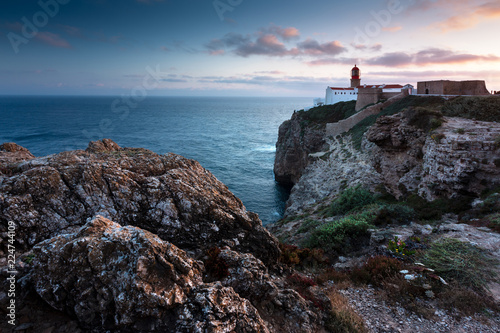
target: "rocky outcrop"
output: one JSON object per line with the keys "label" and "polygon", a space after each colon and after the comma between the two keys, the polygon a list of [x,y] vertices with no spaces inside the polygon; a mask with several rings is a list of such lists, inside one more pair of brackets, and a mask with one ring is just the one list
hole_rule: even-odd
{"label": "rocky outcrop", "polygon": [[372,163],[382,177],[385,187],[396,197],[415,192],[430,201],[440,197],[450,198],[459,195],[479,196],[485,189],[493,188],[500,185],[500,170],[498,166],[500,161],[500,150],[497,142],[500,137],[500,127],[498,123],[476,121],[460,118],[452,118],[444,117],[439,121],[443,124],[431,132],[426,131],[412,123],[412,109],[392,116],[380,117],[367,133],[367,139],[376,144],[370,155]]}
{"label": "rocky outcrop", "polygon": [[[227,246],[238,251],[252,253],[267,264],[275,263],[279,255],[278,242],[263,226],[257,215],[246,210],[241,201],[230,192],[228,188],[197,162],[174,154],[159,155],[145,149],[135,148],[121,148],[109,139],[91,143],[86,151],[75,151],[25,160],[10,168],[9,164],[1,164],[10,171],[0,178],[0,225],[6,226],[8,221],[14,221],[18,227],[16,238],[19,248],[28,249],[37,243],[64,232],[72,232],[86,223],[87,219],[100,215],[124,225],[138,226],[154,233],[164,240],[173,242],[182,249],[195,252],[195,256],[201,256],[208,249],[214,246]],[[29,158],[30,153],[16,148],[14,152],[7,152],[8,158],[18,158],[19,151]]]}
{"label": "rocky outcrop", "polygon": [[0,174],[11,175],[13,170],[16,168],[18,163],[34,158],[34,156],[29,151],[29,150],[14,143],[5,143],[0,146]]}
{"label": "rocky outcrop", "polygon": [[203,332],[215,333],[222,332],[266,333],[270,332],[257,311],[248,300],[242,298],[231,288],[224,287],[218,282],[201,286],[193,290],[193,297],[179,309],[179,313],[175,331],[180,333]]}
{"label": "rocky outcrop", "polygon": [[147,331],[167,329],[175,319],[174,310],[177,305],[186,303],[188,296],[193,288],[202,284],[201,273],[204,265],[189,258],[184,251],[152,234],[139,228],[128,226],[124,227],[102,217],[96,217],[75,233],[58,236],[37,245],[33,250],[35,260],[31,278],[39,295],[54,308],[75,316],[84,329],[100,328],[108,330]]}
{"label": "rocky outcrop", "polygon": [[[314,308],[294,290],[287,288],[278,277],[270,275],[265,265],[251,254],[242,254],[226,248],[221,251],[218,258],[227,264],[229,275],[220,282],[225,286],[233,288],[240,295],[248,299],[259,311],[268,324],[268,327],[274,332],[291,332],[295,333],[308,332],[313,332],[321,321],[321,316],[314,312]],[[293,321],[286,320],[286,318],[293,318]]]}
{"label": "rocky outcrop", "polygon": [[[79,333],[124,332],[321,332],[330,308],[319,308],[313,301],[291,288],[286,278],[289,272],[278,263],[280,252],[277,241],[262,225],[256,214],[250,213],[228,189],[198,163],[173,154],[159,155],[144,149],[122,148],[109,139],[90,143],[88,149],[35,158],[28,151],[16,145],[3,151],[5,172],[0,177],[0,223],[2,242],[0,257],[1,271],[0,312],[4,313],[10,300],[4,290],[8,289],[7,247],[8,241],[7,226],[15,225],[17,255],[15,265],[18,290],[16,297],[16,329],[25,332]],[[211,264],[220,264],[225,271],[219,276],[210,276],[215,269]],[[2,321],[0,331],[11,331],[12,325]],[[311,294],[321,298],[327,297],[319,290]],[[213,253],[217,254],[213,261],[207,260]]]}
{"label": "rocky outcrop", "polygon": [[284,185],[289,186],[297,183],[301,176],[305,168],[309,163],[309,154],[321,151],[327,148],[326,142],[324,136],[325,131],[324,126],[314,127],[316,126],[308,126],[307,121],[304,120],[299,113],[294,113],[291,119],[283,123],[279,128],[279,134],[276,146],[276,154],[274,166],[274,172],[276,181]]}

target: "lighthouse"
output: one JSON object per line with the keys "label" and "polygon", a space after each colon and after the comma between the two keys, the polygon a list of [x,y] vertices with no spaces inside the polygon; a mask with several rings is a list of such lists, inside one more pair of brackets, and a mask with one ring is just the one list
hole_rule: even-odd
{"label": "lighthouse", "polygon": [[360,73],[360,69],[355,65],[351,71],[351,88],[355,88],[361,85]]}

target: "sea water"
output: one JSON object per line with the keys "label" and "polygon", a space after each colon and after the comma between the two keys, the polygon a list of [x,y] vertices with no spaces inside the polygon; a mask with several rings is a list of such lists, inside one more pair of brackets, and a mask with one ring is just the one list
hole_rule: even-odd
{"label": "sea water", "polygon": [[290,117],[294,110],[298,110],[311,105],[311,98],[201,97],[148,97],[137,103],[124,103],[115,97],[3,96],[0,100],[0,142],[14,142],[28,149],[37,157],[68,150],[85,149],[90,141],[108,137],[123,147],[143,147],[160,154],[171,152],[199,161],[201,165],[210,171],[243,201],[248,210],[258,213],[264,224],[271,223],[279,219],[283,214],[288,192],[274,181],[273,165],[279,125]]}

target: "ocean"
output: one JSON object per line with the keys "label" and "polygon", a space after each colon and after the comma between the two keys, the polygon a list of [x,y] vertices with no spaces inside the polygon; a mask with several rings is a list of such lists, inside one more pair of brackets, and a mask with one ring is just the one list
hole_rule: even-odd
{"label": "ocean", "polygon": [[289,192],[274,182],[273,165],[279,125],[290,117],[294,111],[312,105],[311,98],[192,97],[148,97],[140,101],[111,97],[0,96],[0,142],[14,142],[28,149],[36,156],[43,156],[68,150],[85,149],[90,141],[108,137],[123,147],[143,147],[160,154],[172,152],[198,161],[228,187],[244,203],[248,210],[257,212],[264,224],[273,223],[282,216]]}

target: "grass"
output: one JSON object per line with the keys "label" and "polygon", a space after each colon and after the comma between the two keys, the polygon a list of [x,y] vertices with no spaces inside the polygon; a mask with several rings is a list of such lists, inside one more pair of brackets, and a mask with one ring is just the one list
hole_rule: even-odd
{"label": "grass", "polygon": [[355,107],[356,101],[350,101],[348,102],[340,102],[333,105],[328,105],[320,106],[312,108],[307,111],[298,111],[299,116],[306,122],[312,122],[316,124],[323,124],[337,122],[341,120],[345,119],[355,114]]}
{"label": "grass", "polygon": [[458,97],[445,102],[442,110],[442,114],[449,117],[462,117],[464,118],[490,122],[495,121],[500,121],[500,96],[493,96],[483,97],[479,96],[471,97]]}
{"label": "grass", "polygon": [[345,297],[337,291],[331,290],[327,295],[330,300],[332,310],[330,311],[325,323],[325,327],[329,332],[336,333],[361,333],[368,332],[364,324],[362,317],[354,311]]}
{"label": "grass", "polygon": [[423,254],[422,259],[423,263],[432,268],[442,277],[446,279],[455,281],[462,286],[481,291],[485,289],[488,282],[497,278],[493,268],[499,263],[496,259],[483,250],[469,243],[462,242],[455,239],[444,239],[433,244],[428,251]]}

